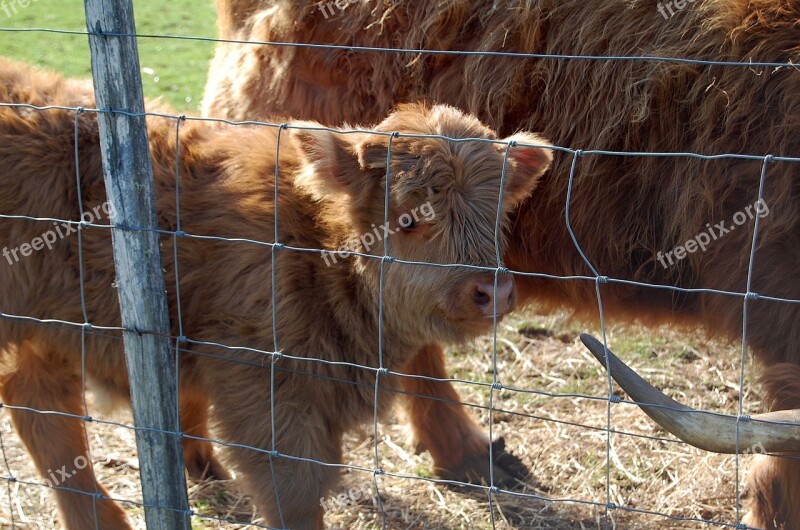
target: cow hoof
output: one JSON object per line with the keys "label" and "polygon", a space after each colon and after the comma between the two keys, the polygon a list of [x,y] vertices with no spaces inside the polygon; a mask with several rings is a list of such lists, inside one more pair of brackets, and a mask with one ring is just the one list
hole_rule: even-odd
{"label": "cow hoof", "polygon": [[492,462],[493,466],[493,477],[490,472],[489,453],[488,449],[482,453],[465,455],[461,466],[454,469],[436,469],[440,477],[447,480],[477,484],[489,485],[493,482],[496,487],[509,488],[517,485],[521,482],[525,482],[530,476],[530,470],[519,457],[505,450],[505,439],[501,437],[491,443]]}
{"label": "cow hoof", "polygon": [[186,462],[186,467],[189,478],[196,481],[230,480],[230,475],[214,456],[206,459],[197,458]]}

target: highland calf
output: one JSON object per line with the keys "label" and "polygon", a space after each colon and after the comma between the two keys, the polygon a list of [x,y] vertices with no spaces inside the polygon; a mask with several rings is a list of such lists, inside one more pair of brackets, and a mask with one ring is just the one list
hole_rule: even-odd
{"label": "highland calf", "polygon": [[[308,128],[233,127],[192,121],[182,124],[178,147],[173,119],[149,118],[149,135],[156,183],[160,229],[176,231],[176,151],[179,147],[180,223],[185,236],[178,238],[177,263],[171,251],[163,254],[168,279],[179,270],[180,306],[186,349],[180,357],[181,421],[185,432],[205,438],[209,402],[222,440],[236,444],[228,456],[270,526],[297,530],[324,528],[320,501],[335,483],[338,468],[311,462],[340,463],[342,434],[374,416],[376,383],[385,387],[395,381],[377,369],[400,370],[411,355],[427,343],[461,341],[491,329],[492,323],[513,308],[516,297],[513,279],[496,268],[503,237],[495,238],[496,223],[503,231],[509,211],[528,195],[552,159],[544,139],[521,132],[499,142],[486,126],[450,106],[402,105],[369,133],[343,134]],[[82,360],[86,377],[110,395],[127,400],[129,391],[120,339],[110,332],[86,334],[83,360],[81,334],[68,326],[38,326],[13,316],[83,323],[81,284],[83,278],[87,321],[96,326],[120,326],[109,229],[88,227],[14,263],[0,262],[0,348],[3,370],[0,393],[19,433],[42,476],[73,462],[86,462],[87,450],[83,429]],[[87,212],[105,203],[97,122],[92,112],[0,106],[0,214],[79,220],[79,198]],[[92,108],[90,86],[0,60],[0,103]],[[116,504],[93,495],[107,493],[84,464],[55,491],[63,523],[70,530],[130,528],[123,511]],[[15,247],[33,240],[52,227],[50,222],[5,218],[0,220],[0,242]],[[334,251],[377,228],[389,240],[326,264],[319,250]],[[216,466],[208,446],[186,439],[187,463]],[[392,257],[408,261],[459,264],[466,267],[435,267],[382,260],[385,243]],[[174,282],[167,281],[173,327],[177,324],[178,304]],[[484,139],[460,143],[414,134]],[[387,172],[389,181],[388,225],[384,225]],[[274,271],[269,246],[275,236],[283,247],[275,248]],[[392,401],[381,392],[378,410],[385,411]],[[276,200],[276,152],[279,133],[280,143]],[[543,147],[508,146],[509,142],[536,144]],[[43,415],[30,409],[65,413]],[[76,188],[76,170],[80,177],[80,197]],[[377,333],[382,325],[382,352]]]}
{"label": "highland calf", "polygon": [[[800,163],[766,157],[800,157],[800,73],[796,67],[747,67],[754,62],[793,64],[800,62],[800,0],[720,0],[694,3],[665,21],[655,0],[601,0],[588,5],[584,0],[497,2],[493,0],[358,2],[327,20],[313,5],[283,0],[217,0],[221,37],[240,40],[340,45],[339,49],[219,43],[203,104],[206,115],[249,120],[276,112],[333,125],[348,121],[375,119],[398,103],[422,100],[447,103],[474,114],[504,134],[536,124],[556,144],[574,149],[648,153],[752,154],[765,160],[666,156],[557,155],[550,172],[516,214],[505,260],[510,269],[558,276],[593,275],[573,243],[564,221],[570,169],[576,163],[569,221],[584,252],[600,275],[667,286],[746,292],[753,224],[741,227],[666,268],[658,257],[696,237],[711,223],[726,222],[762,198],[771,213],[761,221],[750,290],[761,295],[800,300],[797,266],[800,256]],[[642,319],[649,322],[703,323],[710,332],[735,339],[742,336],[743,303],[741,297],[638,287],[612,282],[602,286],[604,306],[610,318]],[[748,343],[763,364],[767,400],[776,409],[800,409],[800,305],[761,298],[749,302]],[[463,471],[486,450],[471,437],[448,436],[448,432],[479,432],[459,408],[438,400],[411,399],[412,420],[421,443],[432,451],[436,465],[447,473]],[[789,458],[768,457],[751,473],[748,524],[771,529],[800,529],[800,464]],[[521,300],[595,312],[595,283],[551,280],[541,276],[517,277]],[[627,60],[400,53],[356,50],[355,46],[607,57],[628,56],[706,59],[706,64],[655,60]],[[440,351],[429,344],[406,367],[423,375],[447,377]],[[452,399],[454,388],[442,382],[408,390]],[[758,197],[762,162],[766,165],[764,198]],[[741,62],[746,66],[728,66],[714,62]]]}

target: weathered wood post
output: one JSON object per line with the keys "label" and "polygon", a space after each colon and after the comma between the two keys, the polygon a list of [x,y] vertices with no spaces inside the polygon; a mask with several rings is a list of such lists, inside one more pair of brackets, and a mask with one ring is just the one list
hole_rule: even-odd
{"label": "weathered wood post", "polygon": [[[137,44],[132,4],[131,0],[84,0],[97,105],[105,183],[109,201],[115,213],[114,225],[124,227],[111,229],[123,327],[127,330],[123,336],[130,383],[147,529],[170,530],[190,529],[181,440],[174,434],[180,431],[177,408],[177,372],[170,346],[170,326],[158,234],[149,230],[157,228],[156,205],[147,133]],[[106,112],[112,108],[126,113]]]}

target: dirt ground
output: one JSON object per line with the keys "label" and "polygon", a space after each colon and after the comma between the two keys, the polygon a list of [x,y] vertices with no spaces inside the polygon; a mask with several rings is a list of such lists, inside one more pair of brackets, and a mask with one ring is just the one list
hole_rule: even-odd
{"label": "dirt ground", "polygon": [[[632,404],[610,404],[612,436],[610,450],[607,442],[608,382],[604,371],[577,340],[583,330],[598,334],[597,324],[574,322],[565,314],[546,315],[529,308],[500,323],[496,350],[498,378],[509,390],[494,391],[490,415],[490,388],[462,383],[457,388],[479,422],[488,429],[491,415],[493,436],[504,436],[507,448],[522,459],[532,472],[530,480],[511,489],[512,493],[489,496],[485,488],[455,488],[431,480],[431,460],[427,454],[416,454],[399,413],[379,424],[379,462],[388,475],[379,477],[380,499],[376,495],[372,474],[347,470],[336,493],[327,499],[326,525],[338,529],[414,529],[679,529],[714,528],[736,524],[736,457],[704,453],[682,443],[660,429]],[[723,344],[706,338],[702,331],[675,331],[608,324],[609,345],[622,359],[668,394],[691,407],[736,414],[739,399],[740,343]],[[35,472],[10,423],[8,411],[1,411],[0,500],[0,527],[38,530],[57,528],[57,516],[49,492]],[[115,498],[141,502],[133,432],[124,426],[87,424],[94,470]],[[260,523],[251,504],[230,481],[190,484],[194,529],[258,528]],[[448,351],[453,378],[481,382],[492,382],[493,353],[491,336]],[[373,469],[375,439],[371,424],[346,439],[345,462]],[[761,404],[752,384],[755,368],[748,359],[745,402],[747,413],[759,413]],[[145,529],[142,510],[132,504],[126,507],[137,529]],[[133,421],[126,411],[107,418],[127,425]],[[741,457],[740,484],[753,457]],[[618,506],[605,517],[607,501]],[[626,397],[615,385],[615,395]]]}

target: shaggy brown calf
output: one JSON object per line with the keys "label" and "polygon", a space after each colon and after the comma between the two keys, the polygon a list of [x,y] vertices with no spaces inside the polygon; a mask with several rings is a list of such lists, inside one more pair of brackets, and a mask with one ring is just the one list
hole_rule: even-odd
{"label": "shaggy brown calf", "polygon": [[[398,102],[423,100],[449,103],[474,114],[504,133],[540,124],[547,138],[572,149],[647,152],[737,153],[800,157],[800,72],[790,67],[747,67],[646,60],[598,60],[469,55],[391,53],[346,49],[352,46],[610,56],[654,56],[748,62],[798,63],[800,56],[800,3],[796,0],[724,0],[691,3],[679,11],[655,0],[603,0],[587,4],[584,0],[496,2],[489,0],[375,2],[364,0],[331,10],[286,0],[217,0],[222,36],[234,39],[343,45],[344,49],[219,44],[205,98],[205,114],[244,120],[278,113],[330,123],[376,119]],[[570,220],[578,241],[599,274],[614,278],[690,288],[746,292],[753,221],[735,231],[728,231],[735,214],[756,205],[762,161],[729,158],[655,157],[585,154],[577,159]],[[534,194],[519,207],[505,260],[515,270],[560,276],[593,275],[574,246],[564,221],[572,155],[560,154]],[[800,259],[800,164],[773,160],[766,164],[764,201],[771,213],[761,220],[751,291],[764,295],[800,300],[797,264]],[[733,338],[741,337],[743,308],[741,297],[645,288],[615,283],[602,285],[604,306],[610,317],[704,324],[709,331]],[[748,343],[763,364],[767,399],[777,408],[800,408],[800,306],[761,299],[749,302]],[[800,529],[800,465],[796,460],[772,458],[752,472],[749,524],[769,528]],[[594,282],[550,280],[543,277],[519,277],[520,300],[595,312]],[[434,440],[441,455],[461,455],[458,436],[451,439],[437,427],[452,409],[433,401],[428,422],[417,416],[417,435]],[[438,349],[429,345],[406,368],[439,377],[446,373]],[[667,253],[722,221],[727,229],[701,251],[681,252],[683,260]],[[444,382],[421,391],[451,397],[453,389]],[[461,428],[446,427],[456,433],[472,428],[461,414]]]}
{"label": "shaggy brown calf", "polygon": [[[549,150],[521,146],[510,149],[504,186],[500,185],[506,144],[400,136],[391,138],[390,224],[383,226],[387,150],[392,132],[495,139],[495,135],[478,121],[448,106],[405,105],[374,128],[383,135],[289,129],[281,134],[277,241],[286,246],[334,251],[345,246],[373,257],[276,249],[275,285],[271,284],[270,248],[263,244],[223,241],[220,237],[270,242],[275,235],[274,185],[278,128],[234,127],[190,122],[181,127],[179,164],[181,237],[178,249],[182,319],[188,350],[180,359],[181,420],[187,433],[206,437],[205,418],[210,401],[222,440],[259,449],[230,449],[230,459],[271,526],[291,529],[323,528],[320,500],[334,484],[338,468],[308,462],[340,463],[342,433],[374,417],[374,384],[391,384],[376,369],[400,370],[409,356],[427,343],[461,341],[491,328],[493,320],[512,310],[516,297],[512,277],[464,267],[435,267],[382,262],[384,237],[388,237],[391,255],[398,259],[496,268],[495,223],[527,196],[551,160]],[[79,114],[76,139],[74,111],[0,107],[0,213],[79,220],[73,145],[77,141],[82,202],[86,212],[102,213],[105,200],[97,124],[92,113]],[[5,368],[0,393],[6,405],[75,415],[44,415],[24,409],[10,409],[15,425],[43,476],[88,456],[83,428],[81,334],[68,327],[40,326],[9,317],[0,319],[0,344]],[[83,264],[78,261],[78,240],[63,223],[56,227],[65,236],[44,247],[53,223],[6,219],[0,221],[0,237],[10,257],[0,264],[0,307],[4,314],[83,323],[79,269],[84,268],[87,320],[98,327],[120,325],[109,230],[82,229]],[[0,61],[0,102],[93,107],[88,85]],[[176,230],[175,129],[171,120],[151,118],[150,135],[161,229]],[[85,375],[110,394],[126,400],[129,390],[119,338],[90,333],[86,337]],[[95,528],[94,493],[106,494],[86,465],[56,485],[85,492],[55,491],[65,526],[72,530]],[[129,528],[124,512],[113,502],[97,500],[98,529]],[[210,460],[208,447],[187,441],[188,461]],[[379,290],[384,268],[382,365],[379,359]],[[520,133],[503,140],[546,145],[537,135]],[[174,282],[168,282],[173,325],[177,324],[177,302]],[[163,253],[168,279],[175,276],[172,252]],[[277,336],[273,336],[273,287],[275,291]],[[274,360],[267,354],[276,344],[283,356]],[[385,410],[392,400],[381,397],[379,410]],[[366,234],[373,234],[380,243],[368,244]],[[267,454],[274,447],[282,457]]]}

